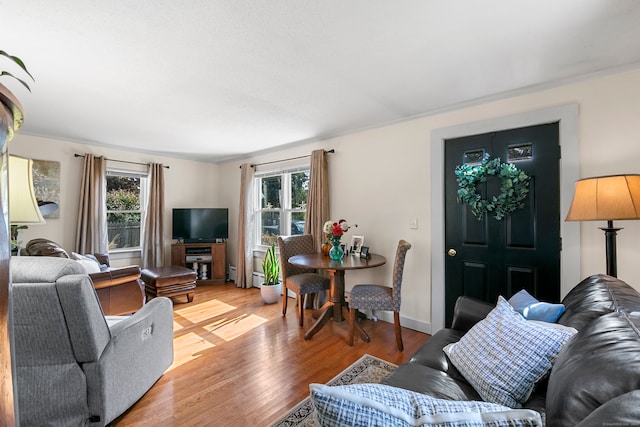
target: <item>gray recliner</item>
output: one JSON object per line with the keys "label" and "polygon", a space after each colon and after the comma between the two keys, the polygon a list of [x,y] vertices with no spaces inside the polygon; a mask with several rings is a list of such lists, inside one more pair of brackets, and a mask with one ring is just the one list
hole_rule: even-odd
{"label": "gray recliner", "polygon": [[121,318],[110,327],[102,311],[91,280],[78,262],[69,259],[45,257],[12,257],[11,264],[13,291],[15,357],[19,421],[21,426],[104,426],[123,413],[147,392],[173,362],[173,314],[171,301],[166,298],[155,298],[133,315]]}

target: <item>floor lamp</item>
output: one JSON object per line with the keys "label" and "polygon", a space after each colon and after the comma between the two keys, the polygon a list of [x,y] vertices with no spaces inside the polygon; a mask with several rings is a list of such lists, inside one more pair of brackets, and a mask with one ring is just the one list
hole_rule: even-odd
{"label": "floor lamp", "polygon": [[577,181],[574,197],[565,221],[584,221],[607,220],[607,227],[600,228],[605,232],[606,258],[607,274],[617,278],[616,244],[616,234],[622,228],[615,228],[612,220],[629,220],[640,219],[640,175],[634,174],[632,175],[616,175],[587,178]]}
{"label": "floor lamp", "polygon": [[40,210],[34,193],[32,173],[32,160],[12,155],[9,158],[9,175],[8,179],[9,189],[9,222],[11,225],[11,230],[12,250],[16,250],[19,255],[18,233],[21,228],[26,228],[25,224],[41,224],[45,222]]}

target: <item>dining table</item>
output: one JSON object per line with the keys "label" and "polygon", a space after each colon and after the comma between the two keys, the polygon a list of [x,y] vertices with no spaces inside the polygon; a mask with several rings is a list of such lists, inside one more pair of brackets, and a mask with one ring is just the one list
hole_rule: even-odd
{"label": "dining table", "polygon": [[[342,322],[345,318],[343,311],[348,309],[345,303],[345,271],[350,270],[359,270],[377,267],[386,264],[386,258],[382,255],[370,253],[365,258],[355,254],[346,254],[341,259],[335,260],[321,253],[298,254],[289,258],[288,262],[296,266],[311,269],[328,271],[330,279],[329,299],[315,312],[313,317],[317,319],[311,328],[304,335],[305,340],[311,339],[332,317],[334,322]],[[355,330],[366,343],[370,341],[368,334],[356,322],[354,326]]]}

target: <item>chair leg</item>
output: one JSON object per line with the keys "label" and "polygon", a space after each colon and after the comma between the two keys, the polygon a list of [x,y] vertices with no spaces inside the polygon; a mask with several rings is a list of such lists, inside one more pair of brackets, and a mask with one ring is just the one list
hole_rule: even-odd
{"label": "chair leg", "polygon": [[288,299],[288,295],[287,288],[285,287],[283,287],[283,295],[282,314],[284,316],[286,316]]}
{"label": "chair leg", "polygon": [[400,321],[399,312],[395,311],[394,312],[394,321],[396,340],[398,351],[402,352],[403,350],[403,343],[402,339]]}
{"label": "chair leg", "polygon": [[354,341],[355,327],[355,323],[357,319],[357,314],[358,310],[352,307],[350,307],[349,312],[349,331],[348,344],[353,347]]}
{"label": "chair leg", "polygon": [[297,305],[298,310],[296,311],[298,312],[299,326],[301,328],[303,327],[304,315],[304,295],[303,295],[298,294],[297,297],[298,304]]}

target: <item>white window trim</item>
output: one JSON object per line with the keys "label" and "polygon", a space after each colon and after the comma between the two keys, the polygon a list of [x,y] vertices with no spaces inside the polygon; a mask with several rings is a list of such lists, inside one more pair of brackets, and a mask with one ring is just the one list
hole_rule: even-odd
{"label": "white window trim", "polygon": [[254,173],[254,207],[255,222],[254,231],[254,254],[264,254],[269,247],[261,243],[261,230],[262,226],[260,213],[270,211],[261,207],[261,186],[257,184],[260,179],[275,176],[283,176],[282,184],[281,203],[281,208],[273,209],[273,212],[281,212],[280,225],[282,231],[291,220],[293,212],[305,212],[307,211],[289,206],[291,203],[291,175],[296,173],[303,172],[310,173],[310,165],[306,164],[273,170],[267,170]]}
{"label": "white window trim", "polygon": [[[124,248],[108,249],[109,255],[116,259],[134,256],[141,257],[142,247],[142,243],[144,240],[144,222],[146,214],[146,208],[148,196],[148,181],[149,174],[146,172],[124,169],[111,167],[107,167],[106,172],[106,176],[110,175],[135,177],[141,179],[140,194],[140,209],[139,211],[141,215],[140,234],[140,246],[136,247],[128,247]],[[117,211],[120,212],[139,212],[137,211]],[[106,212],[109,213],[108,209]]]}

